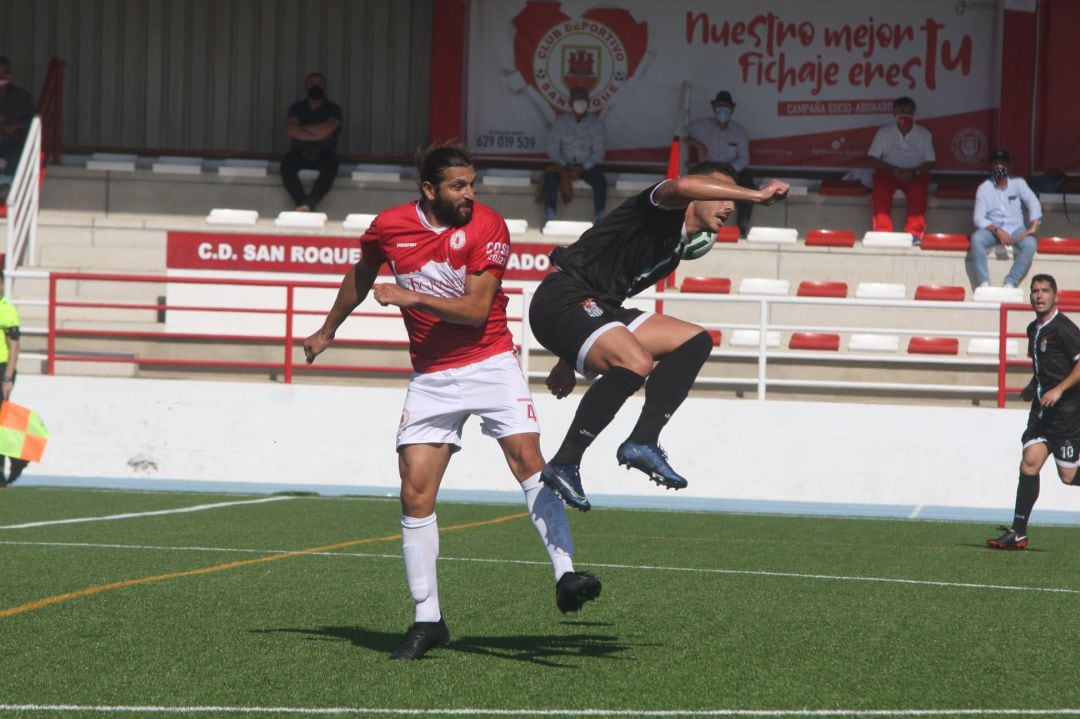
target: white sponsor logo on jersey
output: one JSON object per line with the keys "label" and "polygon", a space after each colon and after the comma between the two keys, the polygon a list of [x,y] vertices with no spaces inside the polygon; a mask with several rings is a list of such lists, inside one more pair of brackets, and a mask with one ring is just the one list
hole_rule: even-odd
{"label": "white sponsor logo on jersey", "polygon": [[451,236],[449,242],[451,249],[456,250],[454,251],[460,250],[466,245],[466,236],[464,231],[458,228]]}

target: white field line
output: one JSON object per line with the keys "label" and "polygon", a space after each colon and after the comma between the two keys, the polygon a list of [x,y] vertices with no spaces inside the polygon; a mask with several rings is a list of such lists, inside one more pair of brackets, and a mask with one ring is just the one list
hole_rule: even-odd
{"label": "white field line", "polygon": [[55,525],[117,520],[121,519],[195,512],[225,507],[263,503],[294,499],[292,496],[275,496],[261,499],[198,505],[173,509],[92,517],[71,518],[58,520],[52,520],[4,526],[0,526],[0,530],[9,529],[19,529]]}
{"label": "white field line", "polygon": [[[582,567],[620,570],[692,573],[851,582],[863,582],[951,588],[1070,594],[1080,595],[1080,589],[938,581],[883,577],[839,575],[716,568],[616,564],[591,562]],[[174,552],[213,552],[274,555],[295,552],[295,549],[254,549],[214,547],[190,547],[60,542],[44,542],[0,540],[0,545],[76,548],[92,548]],[[501,559],[439,556],[439,561],[549,566],[549,562],[535,560]],[[338,552],[309,552],[304,556],[318,556],[352,558],[370,558],[400,560],[401,554]]]}
{"label": "white field line", "polygon": [[1050,709],[820,709],[787,710],[751,709],[648,710],[620,709],[494,709],[469,708],[421,709],[362,707],[281,707],[201,706],[76,705],[0,704],[0,713],[33,711],[42,712],[150,713],[157,714],[256,714],[336,716],[368,716],[372,715],[437,717],[442,716],[547,717],[806,717],[814,718],[851,717],[1051,717],[1080,715],[1080,709],[1072,708]]}

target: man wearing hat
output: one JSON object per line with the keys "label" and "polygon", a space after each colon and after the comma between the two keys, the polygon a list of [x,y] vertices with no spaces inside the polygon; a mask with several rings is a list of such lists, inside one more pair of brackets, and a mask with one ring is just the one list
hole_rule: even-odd
{"label": "man wearing hat", "polygon": [[[976,288],[990,285],[987,254],[992,248],[1004,254],[1012,247],[1014,261],[1004,281],[1004,287],[1017,287],[1028,272],[1037,249],[1036,232],[1041,222],[1042,214],[1040,201],[1023,178],[1009,175],[1010,159],[1007,150],[999,148],[991,152],[990,165],[991,176],[979,185],[977,191],[973,218],[976,229],[971,236],[969,256],[974,270],[974,283]],[[1028,225],[1024,224],[1023,209],[1027,207]]]}
{"label": "man wearing hat", "polygon": [[[748,167],[750,161],[748,136],[744,127],[731,119],[736,105],[729,91],[720,90],[711,102],[713,116],[701,118],[691,123],[688,129],[688,138],[692,146],[696,148],[699,154],[698,160],[728,164],[737,172],[736,181],[739,186],[755,190],[757,186]],[[736,219],[741,236],[745,237],[750,227],[752,204],[747,202],[736,202]]]}

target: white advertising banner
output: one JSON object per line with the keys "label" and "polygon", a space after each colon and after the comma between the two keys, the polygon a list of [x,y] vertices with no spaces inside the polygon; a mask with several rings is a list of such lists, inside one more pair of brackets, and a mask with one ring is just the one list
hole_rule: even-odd
{"label": "white advertising banner", "polygon": [[[685,121],[711,115],[710,101],[720,89],[729,91],[737,105],[733,119],[747,128],[751,141],[751,164],[759,166],[849,167],[865,165],[864,155],[877,128],[891,120],[892,100],[907,95],[917,102],[916,120],[933,132],[939,170],[969,171],[985,167],[999,95],[1001,6],[994,0],[859,0],[746,2],[742,0],[620,0],[612,4],[584,1],[471,0],[469,20],[467,142],[478,157],[544,158],[549,124],[568,107],[569,88],[579,84],[589,88],[592,110],[605,120],[607,163],[665,163],[673,135],[682,131]],[[682,101],[685,82],[690,102]]]}

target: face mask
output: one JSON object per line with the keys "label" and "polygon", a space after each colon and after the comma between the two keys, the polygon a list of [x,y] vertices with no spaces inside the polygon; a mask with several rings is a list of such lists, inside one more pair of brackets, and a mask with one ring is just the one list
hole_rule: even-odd
{"label": "face mask", "polygon": [[898,128],[903,132],[906,132],[910,130],[914,124],[913,115],[907,114],[905,115],[898,115],[896,120]]}
{"label": "face mask", "polygon": [[573,112],[577,115],[583,115],[587,112],[588,108],[588,102],[584,100],[575,100],[571,105]]}
{"label": "face mask", "polygon": [[714,109],[715,118],[720,122],[726,122],[730,120],[733,111],[731,108],[723,107],[718,107]]}
{"label": "face mask", "polygon": [[324,96],[324,92],[323,88],[316,86],[307,89],[307,97],[312,100],[321,100]]}
{"label": "face mask", "polygon": [[999,181],[1007,179],[1009,175],[1008,167],[1002,166],[996,166],[992,168],[991,173],[992,176],[995,181]]}

